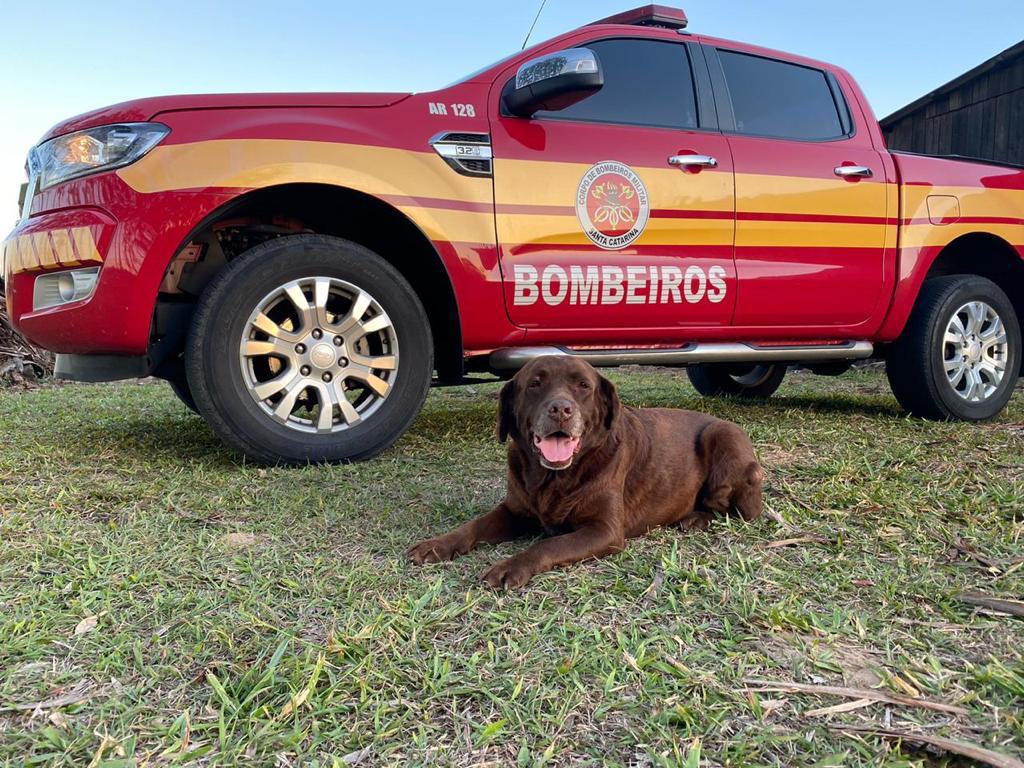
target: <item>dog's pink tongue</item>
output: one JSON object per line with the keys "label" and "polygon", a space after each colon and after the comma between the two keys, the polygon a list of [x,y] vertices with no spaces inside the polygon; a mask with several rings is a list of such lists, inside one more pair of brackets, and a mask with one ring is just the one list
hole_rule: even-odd
{"label": "dog's pink tongue", "polygon": [[578,438],[561,437],[551,436],[539,439],[538,445],[545,459],[550,462],[555,463],[562,463],[571,459],[579,441]]}

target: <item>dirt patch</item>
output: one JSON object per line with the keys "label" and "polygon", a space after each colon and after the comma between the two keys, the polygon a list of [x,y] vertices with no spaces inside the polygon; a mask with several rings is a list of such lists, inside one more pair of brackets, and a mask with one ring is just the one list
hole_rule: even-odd
{"label": "dirt patch", "polygon": [[218,543],[222,548],[233,551],[244,550],[250,549],[264,542],[264,538],[255,534],[244,532],[232,532],[223,535],[219,538]]}
{"label": "dirt patch", "polygon": [[756,451],[761,464],[768,469],[787,467],[812,462],[814,455],[809,449],[801,446],[795,446],[787,448],[771,445],[773,446],[756,446]]}

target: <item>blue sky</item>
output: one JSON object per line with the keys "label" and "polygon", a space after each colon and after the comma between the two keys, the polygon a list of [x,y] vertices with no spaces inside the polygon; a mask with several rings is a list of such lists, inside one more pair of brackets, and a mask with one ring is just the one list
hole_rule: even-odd
{"label": "blue sky", "polygon": [[[55,0],[42,3],[13,0],[0,9],[0,25],[7,32],[0,54],[0,98],[4,107],[0,128],[0,231],[13,224],[26,151],[48,127],[61,119],[96,107],[138,97],[176,93],[279,91],[432,90],[519,48],[541,0],[461,3],[442,0],[370,2],[316,0],[221,2],[136,0],[132,3],[96,4]],[[843,3],[801,0],[683,0],[693,31],[764,45],[829,61],[845,67],[857,78],[881,117],[1024,38],[1023,0],[861,0]],[[548,0],[531,41],[535,42],[640,3],[635,0]]]}

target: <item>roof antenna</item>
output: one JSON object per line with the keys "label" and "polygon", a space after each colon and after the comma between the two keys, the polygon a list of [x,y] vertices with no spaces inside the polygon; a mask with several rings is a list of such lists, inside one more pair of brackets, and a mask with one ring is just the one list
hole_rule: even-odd
{"label": "roof antenna", "polygon": [[521,50],[524,50],[527,44],[546,3],[546,0],[541,0],[540,6],[526,37],[522,46]]}

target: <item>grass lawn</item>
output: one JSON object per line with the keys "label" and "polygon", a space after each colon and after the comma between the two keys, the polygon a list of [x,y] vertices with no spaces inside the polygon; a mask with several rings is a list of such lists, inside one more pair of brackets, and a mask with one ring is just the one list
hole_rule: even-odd
{"label": "grass lawn", "polygon": [[[492,435],[497,386],[436,390],[410,433],[380,459],[356,466],[275,470],[241,465],[163,384],[73,385],[0,395],[0,765],[681,765],[960,765],[946,753],[851,728],[885,728],[969,742],[1019,758],[1024,756],[1024,620],[961,602],[965,589],[1018,600],[1024,591],[1024,391],[997,422],[980,425],[926,423],[902,418],[881,374],[863,371],[835,379],[793,373],[770,404],[701,401],[678,370],[612,372],[626,403],[706,409],[748,428],[768,473],[767,500],[777,519],[723,520],[704,534],[662,529],[616,556],[537,577],[521,592],[496,594],[477,580],[489,564],[524,547],[523,542],[483,548],[453,563],[415,569],[402,556],[406,545],[479,514],[503,496],[504,453]],[[768,691],[752,680],[853,687],[950,705],[948,712],[812,691]]]}

